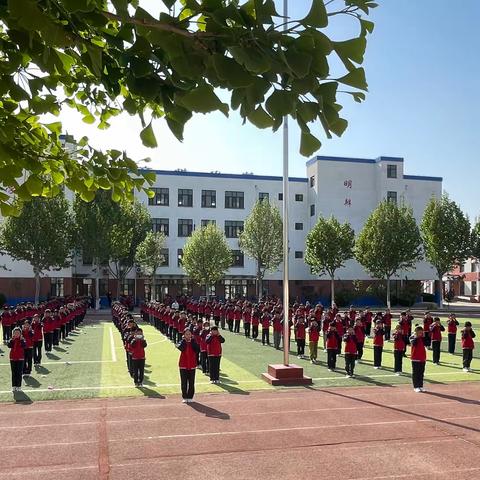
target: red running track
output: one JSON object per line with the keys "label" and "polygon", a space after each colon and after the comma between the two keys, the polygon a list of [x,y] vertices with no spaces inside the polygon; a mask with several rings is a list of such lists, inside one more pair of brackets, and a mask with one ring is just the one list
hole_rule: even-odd
{"label": "red running track", "polygon": [[0,442],[1,446],[0,479],[58,480],[123,479],[133,480],[150,479],[301,479],[305,478],[360,480],[394,479],[423,480],[456,480],[480,478],[480,384],[459,383],[448,385],[429,385],[429,393],[416,394],[406,386],[323,389],[305,388],[252,393],[248,395],[216,394],[199,395],[195,404],[181,404],[178,397],[36,402],[32,404],[5,404],[0,406]]}

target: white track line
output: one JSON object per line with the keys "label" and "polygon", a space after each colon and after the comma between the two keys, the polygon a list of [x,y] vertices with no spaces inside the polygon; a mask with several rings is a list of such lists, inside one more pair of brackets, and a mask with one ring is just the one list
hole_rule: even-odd
{"label": "white track line", "polygon": [[[402,478],[421,477],[425,477],[432,478],[435,476],[440,475],[445,476],[457,473],[462,473],[478,471],[480,470],[480,467],[474,467],[470,468],[458,469],[451,470],[447,470],[431,471],[427,473],[422,473],[412,472],[407,474],[387,475],[381,476],[357,477],[353,477],[348,480],[384,480]],[[455,478],[454,476],[449,478]]]}
{"label": "white track line", "polygon": [[110,341],[111,350],[112,362],[117,362],[117,357],[116,353],[114,340],[112,327],[109,327]]}

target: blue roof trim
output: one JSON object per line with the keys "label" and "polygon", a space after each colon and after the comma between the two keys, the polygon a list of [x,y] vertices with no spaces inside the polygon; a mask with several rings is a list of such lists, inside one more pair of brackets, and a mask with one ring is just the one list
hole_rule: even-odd
{"label": "blue roof trim", "polygon": [[428,181],[432,181],[443,182],[443,177],[422,176],[410,175],[404,175],[403,178],[405,180],[413,180]]}
{"label": "blue roof trim", "polygon": [[347,157],[320,156],[316,156],[305,163],[308,166],[318,161],[330,161],[350,163],[354,163],[373,164],[385,161],[392,162],[399,162],[403,163],[404,159],[400,157],[395,157],[381,156],[376,159],[355,158]]}
{"label": "blue roof trim", "polygon": [[376,161],[377,163],[385,161],[392,162],[399,162],[403,163],[405,158],[399,157],[381,156],[376,159]]}
{"label": "blue roof trim", "polygon": [[[204,172],[178,171],[159,170],[141,169],[140,172],[150,172],[158,175],[173,176],[195,177],[212,178],[240,179],[253,180],[281,181],[284,179],[279,176],[265,176],[259,175],[237,174],[214,173]],[[308,179],[299,177],[289,177],[290,182],[308,183]]]}

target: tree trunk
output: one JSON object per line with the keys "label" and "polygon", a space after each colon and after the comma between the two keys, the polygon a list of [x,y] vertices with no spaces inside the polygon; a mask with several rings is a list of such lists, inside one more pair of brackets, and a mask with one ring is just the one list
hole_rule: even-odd
{"label": "tree trunk", "polygon": [[100,302],[99,287],[100,271],[101,267],[99,261],[97,261],[96,267],[95,288],[95,310],[99,310],[100,308]]}
{"label": "tree trunk", "polygon": [[258,301],[260,301],[262,294],[262,287],[263,289],[262,280],[262,276],[260,266],[260,262],[257,262],[257,297]]}
{"label": "tree trunk", "polygon": [[334,275],[331,275],[330,279],[331,281],[331,305],[333,308],[333,306],[335,302],[335,284]]}
{"label": "tree trunk", "polygon": [[438,280],[439,296],[439,308],[443,308],[443,274],[438,274],[439,276]]}
{"label": "tree trunk", "polygon": [[209,297],[209,286],[207,282],[205,285],[205,289],[206,299],[208,303]]}
{"label": "tree trunk", "polygon": [[35,304],[38,304],[39,303],[40,291],[40,273],[38,269],[34,268],[35,288],[35,301],[34,299]]}
{"label": "tree trunk", "polygon": [[389,309],[391,308],[390,291],[390,277],[388,276],[386,280],[387,282],[387,308]]}

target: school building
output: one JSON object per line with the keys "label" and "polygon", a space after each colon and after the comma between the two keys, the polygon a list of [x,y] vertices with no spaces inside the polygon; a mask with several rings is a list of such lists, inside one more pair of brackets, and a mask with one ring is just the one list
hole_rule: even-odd
{"label": "school building", "polygon": [[480,302],[480,259],[469,258],[462,264],[444,277],[446,291],[453,291],[455,297],[473,302]]}
{"label": "school building", "polygon": [[[220,297],[255,296],[255,263],[240,251],[238,240],[246,218],[257,199],[267,198],[282,211],[282,177],[212,172],[173,171],[155,170],[154,198],[149,199],[143,192],[137,194],[138,200],[147,206],[152,218],[152,228],[166,235],[165,263],[158,271],[156,284],[151,286],[146,283],[140,269],[133,269],[122,288],[124,293],[142,300],[150,289],[157,299],[166,294],[175,295],[181,293],[201,295],[205,292],[187,278],[181,266],[182,250],[185,242],[194,229],[209,222],[214,222],[223,230],[234,253],[234,262],[223,280],[212,288],[212,293]],[[349,221],[357,234],[372,211],[384,198],[396,202],[405,202],[411,206],[418,222],[421,218],[425,207],[431,196],[441,197],[442,189],[442,177],[407,175],[404,170],[404,158],[382,157],[370,159],[318,156],[306,162],[306,176],[289,178],[290,256],[291,297],[312,298],[325,296],[329,290],[329,281],[313,276],[304,261],[305,239],[319,215],[328,216],[333,215],[342,222]],[[73,294],[90,294],[96,297],[95,286],[96,273],[90,259],[77,256],[71,268],[49,272],[42,280],[41,291],[42,297]],[[8,302],[13,303],[33,297],[34,285],[32,270],[27,263],[13,261],[5,255],[2,259],[7,270],[0,270],[0,291],[7,296]],[[370,280],[369,276],[357,262],[353,260],[337,272],[336,278],[348,284],[355,280]],[[398,280],[430,280],[435,278],[435,272],[429,264],[421,261],[413,271],[399,272]],[[269,294],[282,294],[281,270],[267,275],[263,286]],[[116,292],[116,282],[108,275],[108,268],[101,266],[99,292],[102,297],[108,292]]]}

